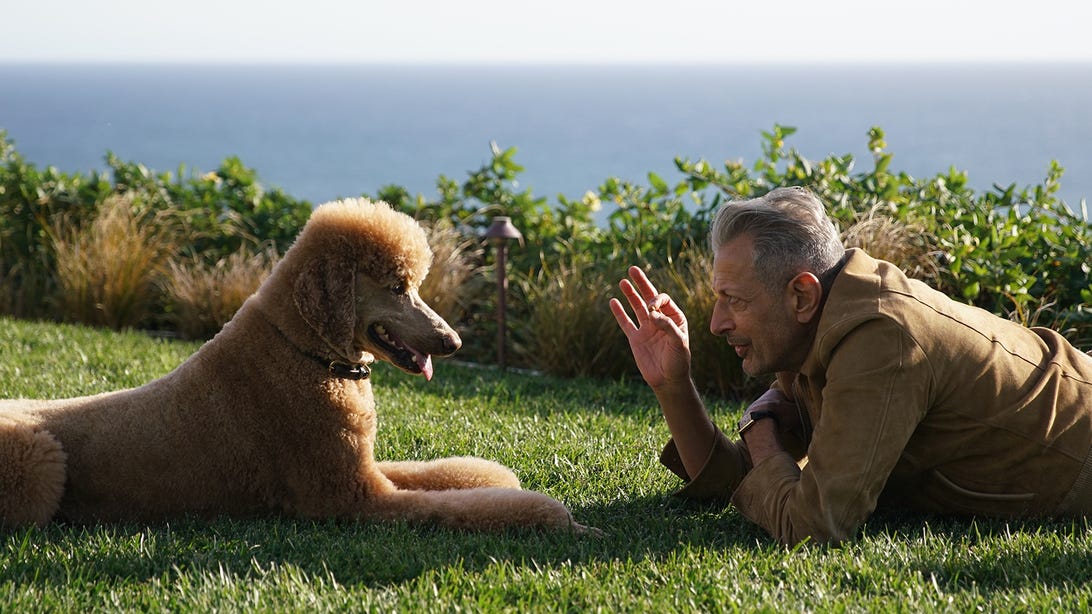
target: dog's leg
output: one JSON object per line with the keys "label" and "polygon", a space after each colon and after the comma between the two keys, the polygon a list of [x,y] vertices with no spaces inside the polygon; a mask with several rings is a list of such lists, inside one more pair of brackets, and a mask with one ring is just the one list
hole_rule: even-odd
{"label": "dog's leg", "polygon": [[0,526],[11,527],[29,524],[46,525],[58,510],[66,478],[65,454],[60,443],[48,432],[11,418],[0,416]]}
{"label": "dog's leg", "polygon": [[551,530],[570,530],[581,533],[598,531],[576,523],[567,508],[555,499],[538,492],[505,488],[472,488],[470,489],[434,491],[422,490],[400,490],[378,496],[368,502],[366,517],[387,520],[405,520],[411,522],[428,522],[459,529],[485,531],[498,531],[511,528],[535,528]]}
{"label": "dog's leg", "polygon": [[513,472],[501,464],[476,457],[452,457],[429,461],[415,461],[381,462],[377,463],[378,467],[390,481],[400,489],[413,490],[441,490],[492,487],[511,489],[520,489],[520,482]]}

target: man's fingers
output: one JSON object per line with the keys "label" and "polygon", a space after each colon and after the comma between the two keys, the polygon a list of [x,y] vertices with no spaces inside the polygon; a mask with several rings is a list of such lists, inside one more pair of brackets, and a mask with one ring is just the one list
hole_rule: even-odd
{"label": "man's fingers", "polygon": [[641,268],[636,266],[629,267],[629,274],[640,295],[646,301],[650,301],[659,294],[655,288]]}
{"label": "man's fingers", "polygon": [[638,322],[643,324],[648,315],[648,306],[645,299],[639,293],[632,283],[628,280],[622,280],[619,285],[630,306],[634,312]]}
{"label": "man's fingers", "polygon": [[613,297],[609,302],[610,309],[623,333],[628,337],[633,333],[637,332],[637,328],[626,312],[620,301]]}
{"label": "man's fingers", "polygon": [[675,337],[684,337],[679,325],[663,313],[657,311],[649,314],[647,324],[652,325],[663,332]]}
{"label": "man's fingers", "polygon": [[665,293],[659,293],[647,302],[647,307],[650,312],[662,312],[664,308],[671,303],[670,297]]}
{"label": "man's fingers", "polygon": [[649,312],[644,309],[644,304],[638,297],[635,311],[639,314],[638,321],[640,326],[631,319],[620,301],[613,297],[609,302],[610,309],[617,323],[627,338],[640,332],[641,327],[650,326],[676,337],[683,337],[681,329],[673,320],[662,313],[656,312]]}

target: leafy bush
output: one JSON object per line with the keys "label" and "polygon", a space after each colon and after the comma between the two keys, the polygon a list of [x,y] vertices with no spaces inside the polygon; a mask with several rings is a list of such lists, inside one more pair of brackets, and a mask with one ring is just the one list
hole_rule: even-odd
{"label": "leafy bush", "polygon": [[[1056,196],[1063,169],[1052,163],[1042,184],[1020,188],[1011,184],[980,193],[970,189],[966,173],[954,169],[921,179],[890,170],[892,159],[880,127],[869,130],[870,168],[856,171],[853,155],[834,155],[812,161],[786,144],[796,129],[778,124],[762,135],[761,154],[750,166],[733,159],[716,166],[705,160],[674,159],[682,178],[672,183],[651,172],[643,183],[612,176],[577,200],[559,196],[553,204],[518,185],[516,150],[491,145],[491,159],[460,183],[441,175],[436,182],[438,196],[430,199],[390,184],[374,194],[432,228],[437,262],[423,292],[464,335],[463,360],[492,361],[496,330],[495,251],[483,249],[480,237],[495,215],[509,216],[527,240],[509,251],[510,294],[508,316],[515,364],[560,374],[583,374],[614,378],[636,376],[636,370],[606,304],[629,263],[644,267],[687,311],[693,333],[695,377],[703,388],[726,395],[744,394],[758,384],[744,377],[731,348],[705,331],[713,299],[708,287],[707,235],[711,216],[726,200],[758,196],[779,185],[806,185],[826,201],[847,242],[891,261],[950,295],[1030,325],[1043,324],[1060,329],[1079,346],[1092,348],[1092,228],[1083,201],[1078,215]],[[49,234],[59,218],[82,229],[110,194],[131,194],[144,211],[173,211],[182,224],[181,255],[210,267],[242,249],[256,250],[267,240],[282,254],[308,217],[311,204],[261,187],[254,172],[230,157],[212,174],[158,173],[108,155],[109,174],[82,176],[37,169],[23,160],[0,131],[0,291],[0,310],[21,315],[50,315],[50,299],[57,295],[56,256]]]}
{"label": "leafy bush", "polygon": [[104,175],[63,174],[52,167],[41,170],[26,162],[8,139],[5,131],[0,130],[0,307],[4,312],[25,317],[37,317],[47,311],[47,301],[58,291],[54,275],[55,263],[51,240],[52,230],[59,216],[64,215],[68,224],[79,227],[96,211],[97,207],[113,190]]}
{"label": "leafy bush", "polygon": [[0,298],[0,311],[26,317],[64,317],[53,308],[60,305],[53,236],[53,229],[59,225],[78,230],[90,223],[108,197],[125,194],[144,215],[167,211],[178,220],[179,248],[183,254],[212,264],[244,248],[257,249],[269,241],[282,253],[289,246],[312,210],[309,201],[293,199],[279,190],[264,191],[254,171],[244,166],[237,158],[227,158],[214,173],[196,174],[179,167],[178,173],[154,173],[139,163],[123,162],[112,154],[107,154],[108,173],[61,173],[51,166],[42,171],[19,155],[4,131],[0,130]]}
{"label": "leafy bush", "polygon": [[244,166],[237,157],[227,157],[215,172],[187,174],[183,166],[176,173],[155,173],[140,164],[122,161],[112,154],[107,154],[107,163],[112,173],[115,190],[135,191],[143,195],[152,209],[174,210],[186,221],[188,238],[187,251],[192,255],[213,262],[236,252],[244,246],[254,248],[270,241],[281,254],[290,246],[299,230],[309,217],[312,207],[308,201],[291,198],[279,190],[266,191],[260,184],[255,171]]}
{"label": "leafy bush", "polygon": [[755,177],[740,162],[727,162],[722,172],[704,161],[676,160],[691,189],[715,188],[720,196],[748,197],[766,192],[777,185],[805,185],[830,204],[833,217],[846,229],[878,215],[919,232],[903,233],[909,244],[898,250],[906,260],[899,262],[913,274],[929,276],[936,260],[935,286],[952,296],[1030,325],[1043,324],[1062,329],[1076,345],[1092,346],[1092,287],[1088,284],[1092,254],[1092,227],[1083,201],[1079,216],[1056,196],[1063,170],[1056,162],[1051,165],[1042,184],[1030,187],[996,186],[992,191],[977,193],[969,187],[967,174],[953,169],[924,180],[888,170],[893,156],[887,152],[882,129],[874,128],[869,131],[869,147],[874,159],[871,170],[853,173],[853,156],[832,156],[813,163],[794,149],[784,149],[785,139],[794,132],[793,128],[777,126],[765,136],[764,158],[754,164]]}

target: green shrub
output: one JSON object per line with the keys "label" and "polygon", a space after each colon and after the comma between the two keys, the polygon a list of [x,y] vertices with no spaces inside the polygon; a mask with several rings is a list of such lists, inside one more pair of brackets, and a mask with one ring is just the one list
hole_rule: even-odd
{"label": "green shrub", "polygon": [[899,252],[919,254],[910,261],[900,262],[913,275],[931,276],[929,258],[936,259],[937,273],[933,283],[949,295],[1028,324],[1048,324],[1061,330],[1080,347],[1092,347],[1092,287],[1088,284],[1092,251],[1092,226],[1083,203],[1079,216],[1056,196],[1063,170],[1056,162],[1052,163],[1042,184],[1028,187],[997,186],[991,191],[977,193],[969,187],[967,174],[954,169],[923,180],[888,170],[892,159],[880,128],[869,130],[869,146],[874,162],[870,171],[853,172],[853,156],[834,156],[811,162],[794,149],[785,149],[785,140],[795,129],[776,125],[772,132],[764,133],[764,158],[753,164],[754,176],[739,162],[726,162],[722,171],[703,161],[676,160],[677,166],[687,176],[686,183],[694,190],[714,188],[717,197],[747,197],[763,193],[778,185],[805,185],[831,205],[832,214],[845,230],[867,217],[882,216],[919,232],[905,234],[910,245]]}
{"label": "green shrub", "polygon": [[[847,241],[891,261],[950,295],[1029,325],[1043,324],[1060,329],[1081,348],[1092,348],[1092,225],[1083,204],[1079,215],[1056,197],[1063,169],[1052,163],[1042,184],[1019,188],[1013,184],[978,193],[969,187],[967,174],[953,168],[924,179],[893,171],[883,131],[874,127],[867,135],[872,164],[859,171],[852,155],[832,155],[813,161],[786,144],[796,129],[779,125],[762,134],[761,155],[750,165],[733,159],[716,166],[705,160],[674,159],[681,178],[672,183],[650,172],[646,184],[612,176],[577,200],[560,196],[555,204],[520,187],[516,150],[491,145],[491,159],[459,182],[440,175],[435,199],[411,194],[399,185],[382,186],[376,195],[447,236],[441,242],[452,250],[436,249],[437,265],[423,292],[464,335],[463,360],[493,361],[496,330],[495,251],[482,248],[481,235],[496,214],[509,216],[526,240],[509,251],[510,294],[508,316],[515,364],[558,373],[577,373],[607,377],[637,375],[606,304],[629,263],[650,270],[687,312],[693,333],[696,378],[705,390],[734,395],[758,385],[741,373],[723,341],[704,335],[709,314],[707,234],[711,215],[726,200],[756,196],[782,185],[806,185],[827,202]],[[51,230],[60,218],[81,229],[110,194],[130,194],[147,211],[173,211],[181,222],[180,253],[210,267],[242,249],[256,250],[267,240],[282,254],[308,217],[311,204],[261,187],[255,172],[231,157],[212,173],[159,173],[108,155],[109,175],[69,175],[27,164],[0,131],[0,311],[28,316],[50,315],[49,300],[59,288]]]}
{"label": "green shrub", "polygon": [[137,163],[120,161],[113,153],[107,155],[107,164],[112,174],[115,191],[130,191],[140,193],[151,209],[175,211],[185,222],[187,231],[185,250],[187,254],[213,263],[245,247],[259,249],[267,242],[272,243],[280,254],[286,251],[309,216],[312,208],[310,202],[289,197],[280,190],[267,190],[262,187],[254,170],[247,167],[236,157],[227,157],[216,171],[205,173],[187,173],[184,167],[179,168],[177,174],[166,172],[156,173]]}
{"label": "green shrub", "polygon": [[92,216],[101,202],[111,193],[111,187],[104,175],[86,175],[61,173],[52,167],[41,170],[30,164],[16,151],[6,132],[0,129],[0,308],[3,312],[24,317],[39,317],[49,313],[48,302],[56,293],[55,264],[51,240],[53,227],[63,215],[67,223],[79,226]]}

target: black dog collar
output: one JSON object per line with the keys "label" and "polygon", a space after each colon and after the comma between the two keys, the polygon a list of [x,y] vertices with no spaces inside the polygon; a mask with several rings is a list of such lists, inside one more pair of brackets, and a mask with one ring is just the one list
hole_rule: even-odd
{"label": "black dog collar", "polygon": [[273,326],[273,329],[292,347],[303,355],[326,368],[330,374],[339,379],[358,380],[368,379],[370,375],[370,370],[366,364],[362,363],[353,363],[334,360],[334,361],[314,355],[293,344],[290,339],[279,327]]}
{"label": "black dog collar", "polygon": [[370,371],[366,364],[360,363],[349,363],[341,361],[333,361],[328,364],[328,371],[335,376],[342,379],[357,380],[367,379],[370,375]]}

